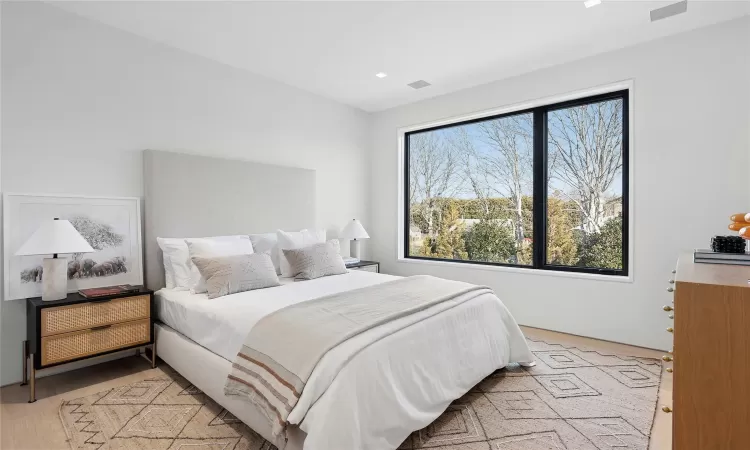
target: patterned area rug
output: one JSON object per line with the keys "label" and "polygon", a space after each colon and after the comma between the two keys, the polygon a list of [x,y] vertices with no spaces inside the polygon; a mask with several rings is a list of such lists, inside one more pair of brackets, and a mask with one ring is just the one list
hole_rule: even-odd
{"label": "patterned area rug", "polygon": [[[602,354],[593,351],[529,340],[531,348],[537,358],[537,366],[525,369],[515,365],[496,371],[461,398],[452,403],[443,415],[426,428],[415,432],[400,446],[400,450],[439,448],[443,450],[548,450],[647,449],[660,383],[661,365],[660,360]],[[62,403],[60,416],[73,449],[139,449],[274,450],[273,446],[176,373],[170,372],[169,377],[146,380]]]}

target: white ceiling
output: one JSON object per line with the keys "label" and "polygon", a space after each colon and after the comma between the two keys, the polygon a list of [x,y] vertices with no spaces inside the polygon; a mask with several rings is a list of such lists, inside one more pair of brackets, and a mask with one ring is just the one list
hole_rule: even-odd
{"label": "white ceiling", "polygon": [[[600,5],[586,10],[582,1],[527,1],[471,2],[464,1],[442,2],[426,1],[404,2],[215,2],[211,1],[121,2],[54,2],[55,6],[165,44],[289,84],[367,111],[377,111],[645,41],[749,14],[750,1],[690,1],[687,13],[654,23],[649,21],[649,10],[673,2],[631,1],[605,1]],[[405,85],[419,79],[427,80],[432,86],[416,91]],[[381,80],[374,76],[381,70],[389,75]]]}

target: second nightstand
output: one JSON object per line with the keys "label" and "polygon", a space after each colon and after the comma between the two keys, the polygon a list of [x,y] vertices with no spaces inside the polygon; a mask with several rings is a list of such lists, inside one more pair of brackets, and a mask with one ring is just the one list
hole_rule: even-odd
{"label": "second nightstand", "polygon": [[[154,312],[153,291],[141,287],[140,291],[91,299],[76,293],[69,294],[66,299],[51,301],[42,301],[40,297],[27,299],[27,341],[24,341],[23,384],[29,379],[29,402],[35,402],[36,370],[42,369],[128,349],[139,349],[145,346],[151,346],[152,354],[152,366],[155,366],[155,347],[153,326]],[[28,362],[32,365],[29,371]]]}
{"label": "second nightstand", "polygon": [[379,273],[379,262],[371,261],[361,261],[358,263],[346,266],[347,269],[352,270],[359,270],[372,272]]}

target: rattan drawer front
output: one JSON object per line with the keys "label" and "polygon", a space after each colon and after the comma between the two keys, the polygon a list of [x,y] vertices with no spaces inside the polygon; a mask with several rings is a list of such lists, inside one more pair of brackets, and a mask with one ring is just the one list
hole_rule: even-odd
{"label": "rattan drawer front", "polygon": [[150,317],[150,295],[142,295],[115,299],[110,301],[98,303],[82,303],[64,306],[41,309],[41,336],[46,336],[80,330]]}
{"label": "rattan drawer front", "polygon": [[150,340],[150,319],[139,320],[112,325],[105,328],[85,330],[45,337],[41,341],[41,362],[42,366],[85,357],[100,353],[141,344],[147,344]]}

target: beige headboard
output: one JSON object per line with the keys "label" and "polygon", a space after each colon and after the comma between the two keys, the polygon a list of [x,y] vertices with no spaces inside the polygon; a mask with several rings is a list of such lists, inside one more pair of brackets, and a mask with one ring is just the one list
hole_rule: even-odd
{"label": "beige headboard", "polygon": [[156,241],[156,237],[195,237],[273,232],[277,229],[298,229],[315,227],[316,178],[314,170],[295,168],[170,152],[146,150],[144,154],[144,218],[145,274],[146,286],[152,289],[164,287],[164,273],[161,252]]}

